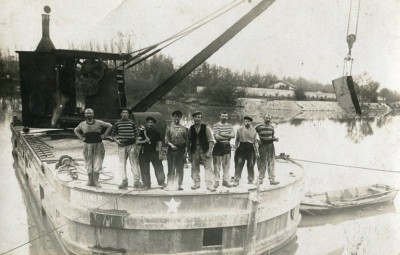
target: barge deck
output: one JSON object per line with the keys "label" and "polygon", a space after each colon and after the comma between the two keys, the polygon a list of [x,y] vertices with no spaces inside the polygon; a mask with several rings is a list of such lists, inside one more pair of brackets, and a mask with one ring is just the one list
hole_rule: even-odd
{"label": "barge deck", "polygon": [[[108,179],[102,181],[100,188],[86,186],[86,175],[80,170],[84,170],[84,163],[81,159],[83,145],[80,140],[69,137],[55,140],[51,133],[57,131],[34,129],[25,134],[20,126],[11,126],[12,132],[13,152],[21,178],[25,178],[42,212],[47,215],[54,227],[65,225],[57,231],[61,241],[69,252],[76,254],[261,254],[273,251],[287,243],[294,237],[301,218],[299,206],[304,194],[302,168],[287,161],[276,162],[276,171],[280,184],[275,186],[267,184],[260,185],[258,193],[255,185],[248,185],[244,175],[240,186],[232,188],[219,187],[216,192],[207,191],[203,182],[199,190],[191,190],[190,169],[185,169],[184,191],[167,191],[158,186],[145,191],[133,189],[131,182],[127,190],[118,190],[119,179],[117,172],[118,163],[117,147],[115,143],[105,140],[106,156],[103,165],[105,169],[99,179]],[[72,157],[78,164],[77,180],[72,180],[68,173],[60,172],[57,166],[59,158],[64,155]]]}

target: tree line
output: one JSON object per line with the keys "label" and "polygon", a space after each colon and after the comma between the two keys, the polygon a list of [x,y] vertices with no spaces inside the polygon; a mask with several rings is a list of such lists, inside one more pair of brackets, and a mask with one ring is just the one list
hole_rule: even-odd
{"label": "tree line", "polygon": [[[295,87],[295,100],[306,100],[304,92],[314,92],[318,91],[332,93],[334,87],[330,84],[323,84],[300,77],[296,78],[286,77],[279,79],[276,75],[268,73],[262,75],[257,72],[253,73],[245,70],[241,71],[233,71],[228,68],[210,64],[206,62],[197,68],[178,85],[167,94],[163,99],[178,100],[184,100],[190,97],[201,98],[208,101],[219,102],[223,104],[233,104],[237,98],[246,96],[244,88],[249,87],[268,88],[279,81],[282,81]],[[171,75],[178,70],[180,66],[175,65],[172,58],[160,53],[144,61],[125,71],[125,78],[127,93],[129,98],[134,101],[138,101],[146,96],[148,92],[164,81]],[[398,92],[383,88],[379,90],[380,86],[379,82],[372,80],[366,72],[354,78],[355,87],[361,102],[377,102],[380,95],[386,102],[400,101],[400,96]],[[75,45],[71,42],[68,48],[77,50],[100,51],[118,53],[132,52],[136,48],[131,36],[126,36],[119,32],[116,37],[110,40],[99,43],[92,41],[85,44]],[[4,79],[7,74],[15,78],[19,77],[18,70],[18,63],[15,55],[12,55],[9,50],[0,50],[0,77]],[[197,93],[197,86],[205,87],[202,92]]]}

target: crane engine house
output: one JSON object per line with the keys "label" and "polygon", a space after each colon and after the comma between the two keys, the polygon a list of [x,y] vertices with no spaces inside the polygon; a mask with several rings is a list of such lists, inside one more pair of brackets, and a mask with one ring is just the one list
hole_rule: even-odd
{"label": "crane engine house", "polygon": [[50,7],[45,7],[46,14],[42,14],[42,38],[35,51],[18,51],[20,67],[22,110],[22,121],[24,126],[33,127],[72,127],[82,119],[82,113],[85,108],[92,108],[96,113],[96,117],[108,120],[115,118],[116,114],[121,107],[126,107],[127,102],[125,90],[124,70],[118,66],[130,56],[120,54],[85,51],[55,49],[49,35],[49,17]]}

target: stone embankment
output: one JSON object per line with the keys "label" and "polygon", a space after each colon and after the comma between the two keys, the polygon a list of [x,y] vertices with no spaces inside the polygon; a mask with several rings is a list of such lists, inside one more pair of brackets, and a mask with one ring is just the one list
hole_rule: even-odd
{"label": "stone embankment", "polygon": [[[246,98],[242,98],[237,101],[239,107],[243,108],[244,113],[254,116],[263,116],[263,114],[268,113],[276,117],[284,119],[299,118],[309,119],[330,118],[341,118],[348,117],[352,115],[347,113],[339,106],[337,102],[323,101],[295,101],[273,100],[273,101],[262,99]],[[392,111],[400,110],[400,103],[389,106],[389,105],[382,103],[363,103],[361,105],[363,116],[376,116],[388,113]]]}
{"label": "stone embankment", "polygon": [[279,100],[269,101],[262,99],[242,98],[238,100],[238,106],[246,108],[252,108],[256,109],[259,108],[263,108],[272,110],[295,111],[329,111],[342,112],[343,110],[338,104],[337,102],[319,101],[287,101]]}

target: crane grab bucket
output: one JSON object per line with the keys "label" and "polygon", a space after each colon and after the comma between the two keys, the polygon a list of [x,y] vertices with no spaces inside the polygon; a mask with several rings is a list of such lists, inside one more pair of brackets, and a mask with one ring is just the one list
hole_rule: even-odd
{"label": "crane grab bucket", "polygon": [[361,115],[361,109],[355,89],[355,87],[353,81],[352,76],[344,76],[339,78],[332,81],[334,89],[337,99],[339,106],[344,109],[347,113],[352,114],[357,113],[355,114]]}

